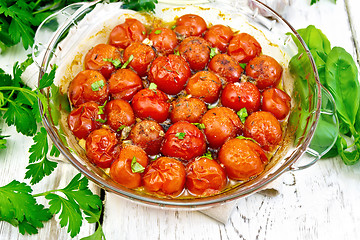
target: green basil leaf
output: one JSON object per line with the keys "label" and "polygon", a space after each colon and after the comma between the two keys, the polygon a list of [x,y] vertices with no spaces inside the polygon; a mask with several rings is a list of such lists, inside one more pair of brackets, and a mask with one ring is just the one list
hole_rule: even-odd
{"label": "green basil leaf", "polygon": [[351,55],[344,50],[343,48],[339,47],[334,47],[328,55],[327,61],[325,67],[325,76],[326,82],[324,85],[330,92],[333,96],[335,100],[337,112],[341,120],[353,126],[355,124],[355,120],[359,107],[360,92],[360,88],[358,78],[358,71],[355,63]]}
{"label": "green basil leaf", "polygon": [[[297,31],[303,39],[306,44],[309,48],[311,50],[317,50],[322,51],[328,54],[329,53],[331,49],[331,45],[327,37],[323,34],[321,30],[316,28],[314,25],[310,25],[306,28],[302,29],[298,29]],[[298,45],[298,41],[295,41],[300,51],[300,49],[302,49],[303,48]]]}
{"label": "green basil leaf", "polygon": [[359,161],[360,157],[360,151],[358,148],[352,151],[344,151],[347,149],[347,145],[346,141],[343,137],[339,135],[337,140],[336,143],[337,148],[340,156],[345,164],[348,165],[353,165],[357,163]]}

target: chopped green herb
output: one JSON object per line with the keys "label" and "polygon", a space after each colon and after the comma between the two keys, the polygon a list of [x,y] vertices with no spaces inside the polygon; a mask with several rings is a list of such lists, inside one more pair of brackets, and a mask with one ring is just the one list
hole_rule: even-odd
{"label": "chopped green herb", "polygon": [[209,152],[207,152],[203,155],[200,157],[204,158],[207,158],[211,160],[213,160],[213,158],[211,152],[207,151]]}
{"label": "chopped green herb", "polygon": [[128,60],[127,60],[121,68],[122,69],[126,68],[131,61],[133,60],[134,56],[132,55],[131,54]]}
{"label": "chopped green herb", "polygon": [[237,112],[237,114],[239,117],[242,123],[245,123],[246,118],[248,117],[248,113],[246,109],[247,108],[242,108],[241,110]]}
{"label": "chopped green herb", "polygon": [[215,105],[208,105],[208,107],[207,105],[208,109],[212,109],[218,107]]}
{"label": "chopped green herb", "polygon": [[131,162],[131,169],[133,173],[140,173],[144,172],[145,168],[140,164],[137,161],[136,157],[134,156]]}
{"label": "chopped green herb", "polygon": [[186,134],[185,132],[179,132],[174,135],[179,139],[184,139],[184,138]]}
{"label": "chopped green herb", "polygon": [[102,123],[104,123],[108,120],[104,119],[96,119],[95,121]]}
{"label": "chopped green herb", "polygon": [[176,28],[176,25],[173,25],[171,28],[172,30]]}
{"label": "chopped green herb", "polygon": [[117,132],[122,131],[126,126],[125,125],[121,125],[117,130]]}
{"label": "chopped green herb", "polygon": [[119,59],[105,58],[103,58],[103,61],[110,62],[113,64],[116,69],[121,67],[121,60]]}
{"label": "chopped green herb", "polygon": [[100,81],[97,81],[91,84],[91,87],[93,91],[100,91],[105,85],[104,81],[102,80],[98,80]]}
{"label": "chopped green herb", "polygon": [[157,30],[153,33],[158,34],[159,34],[163,31],[161,30]]}
{"label": "chopped green herb", "polygon": [[149,89],[154,91],[156,94],[157,85],[154,83],[150,83],[149,88]]}
{"label": "chopped green herb", "polygon": [[168,69],[164,66],[162,66],[162,68],[169,72],[174,72],[172,70]]}
{"label": "chopped green herb", "polygon": [[253,142],[258,144],[254,139],[247,137],[241,136],[237,136],[239,137],[235,137],[238,139],[243,140],[248,140],[253,141]]}
{"label": "chopped green herb", "polygon": [[200,129],[200,130],[205,129],[205,125],[202,123],[191,123],[194,125]]}
{"label": "chopped green herb", "polygon": [[210,58],[213,58],[216,54],[217,56],[218,52],[217,48],[210,48]]}
{"label": "chopped green herb", "polygon": [[174,55],[180,56],[180,55],[179,51],[175,50],[174,51]]}
{"label": "chopped green herb", "polygon": [[104,110],[103,110],[107,102],[107,99],[103,105],[98,107],[99,110],[98,111],[99,116],[100,114],[104,114]]}
{"label": "chopped green herb", "polygon": [[247,64],[245,63],[239,63],[239,64],[242,69],[246,69],[245,68]]}
{"label": "chopped green herb", "polygon": [[141,33],[144,35],[146,35],[146,32],[144,31]]}

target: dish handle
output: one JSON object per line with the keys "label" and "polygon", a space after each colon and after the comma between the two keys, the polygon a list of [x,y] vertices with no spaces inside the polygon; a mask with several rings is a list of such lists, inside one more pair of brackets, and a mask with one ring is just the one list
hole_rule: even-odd
{"label": "dish handle", "polygon": [[306,149],[300,161],[297,161],[288,168],[292,171],[305,169],[313,165],[333,147],[337,139],[339,132],[339,123],[338,119],[336,115],[336,108],[334,99],[330,93],[326,88],[321,85],[321,89],[322,101],[320,115],[315,132],[312,139],[310,145]]}

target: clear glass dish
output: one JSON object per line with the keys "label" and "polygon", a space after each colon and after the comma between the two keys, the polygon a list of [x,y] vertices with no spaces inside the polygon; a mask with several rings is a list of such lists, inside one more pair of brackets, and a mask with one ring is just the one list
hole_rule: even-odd
{"label": "clear glass dish", "polygon": [[[46,110],[40,104],[40,109],[44,114],[43,123],[50,137],[65,159],[69,161],[82,173],[102,188],[134,201],[152,206],[181,209],[202,209],[252,194],[264,188],[284,172],[303,169],[312,165],[332,147],[336,139],[338,128],[338,124],[335,114],[335,104],[330,94],[320,85],[314,61],[308,49],[299,35],[281,16],[259,1],[255,0],[236,1],[235,6],[218,1],[197,1],[196,6],[169,4],[162,3],[157,6],[156,13],[165,18],[169,15],[167,11],[179,7],[180,11],[189,12],[195,11],[206,19],[213,10],[218,14],[217,19],[221,18],[229,24],[238,24],[240,20],[247,24],[247,32],[252,31],[263,34],[264,39],[281,50],[285,56],[283,64],[285,68],[282,86],[292,96],[292,110],[288,120],[283,144],[276,152],[263,173],[254,179],[237,185],[215,196],[184,199],[161,198],[120,186],[101,170],[89,162],[84,151],[73,136],[64,121],[70,109],[66,93],[66,86],[61,79],[54,86],[41,90],[47,97],[49,106]],[[108,22],[116,16],[124,13],[120,8],[120,4],[110,5],[111,11],[106,14],[93,14],[99,5],[108,6],[100,1],[89,3],[81,3],[73,4],[46,19],[40,27],[36,34],[33,56],[40,69],[39,80],[45,72],[50,72],[52,64],[60,64],[75,53],[85,36],[81,31],[89,32],[94,27],[94,23]],[[71,69],[72,74],[77,73],[83,65],[79,64]],[[82,61],[83,55],[76,54],[72,61]],[[331,129],[331,134],[324,135],[320,128]],[[57,74],[70,70],[66,67],[57,69]],[[295,56],[296,64],[291,64],[290,59]],[[298,41],[299,51],[294,41]],[[109,29],[111,24],[102,28]]]}

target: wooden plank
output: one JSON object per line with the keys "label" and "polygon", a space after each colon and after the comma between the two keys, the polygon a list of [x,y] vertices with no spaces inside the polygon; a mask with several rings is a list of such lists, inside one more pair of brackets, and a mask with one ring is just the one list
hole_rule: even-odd
{"label": "wooden plank", "polygon": [[353,37],[354,44],[356,48],[356,57],[358,65],[359,67],[360,63],[360,15],[358,14],[360,9],[360,1],[356,0],[346,0],[345,3],[347,12],[348,12],[351,29]]}

